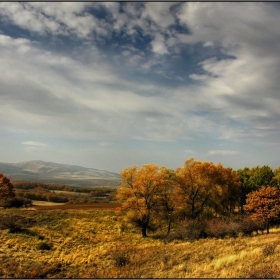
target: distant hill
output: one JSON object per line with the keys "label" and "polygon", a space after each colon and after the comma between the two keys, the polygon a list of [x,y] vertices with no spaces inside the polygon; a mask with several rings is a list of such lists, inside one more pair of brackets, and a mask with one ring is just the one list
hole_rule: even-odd
{"label": "distant hill", "polygon": [[0,173],[2,173],[7,177],[8,177],[12,180],[23,180],[36,181],[48,183],[61,183],[63,184],[83,186],[92,184],[94,185],[98,184],[103,185],[111,185],[113,186],[118,184],[120,180],[119,174],[111,172],[105,170],[101,170],[73,165],[60,164],[51,162],[46,162],[38,160],[32,160],[34,161],[29,161],[17,163],[0,163]]}

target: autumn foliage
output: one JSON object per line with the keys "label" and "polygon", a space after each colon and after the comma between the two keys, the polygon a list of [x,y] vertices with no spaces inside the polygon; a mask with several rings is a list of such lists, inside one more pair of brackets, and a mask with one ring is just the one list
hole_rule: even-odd
{"label": "autumn foliage", "polygon": [[11,183],[9,178],[5,177],[1,172],[0,175],[0,201],[2,201],[11,198],[15,197],[15,194],[13,189],[14,187],[12,183]]}
{"label": "autumn foliage", "polygon": [[142,234],[143,238],[147,236],[146,230],[150,227],[152,220],[156,214],[159,206],[160,206],[160,199],[164,192],[169,185],[169,174],[166,169],[161,169],[157,166],[153,164],[146,164],[138,170],[136,166],[124,169],[121,173],[122,182],[117,194],[117,198],[123,202],[122,207],[124,209],[129,209],[131,214],[131,219],[141,227]]}
{"label": "autumn foliage", "polygon": [[239,197],[241,184],[238,177],[235,172],[223,167],[221,164],[215,165],[213,163],[196,161],[192,158],[185,162],[184,167],[181,167],[176,170],[176,175],[178,200],[182,203],[186,211],[186,215],[193,219],[203,215],[212,215],[216,216],[219,214],[226,212],[233,212],[238,203],[238,199]]}
{"label": "autumn foliage", "polygon": [[244,208],[247,213],[251,215],[252,219],[259,221],[261,221],[266,225],[267,229],[267,233],[269,233],[269,227],[272,222],[280,222],[280,191],[275,187],[268,186],[266,187],[262,187],[260,190],[249,193],[246,201],[247,203]]}
{"label": "autumn foliage", "polygon": [[121,186],[118,190],[117,197],[122,203],[122,210],[128,210],[128,217],[141,227],[143,238],[147,235],[146,231],[153,222],[167,225],[167,233],[169,233],[172,223],[177,219],[182,219],[186,218],[195,219],[202,219],[207,216],[215,216],[233,212],[238,205],[239,200],[241,183],[236,173],[230,169],[224,168],[221,164],[215,165],[213,163],[196,161],[193,158],[186,161],[184,167],[177,168],[176,171],[162,167],[161,168],[154,164],[145,164],[139,169],[135,166],[124,169],[121,173]]}

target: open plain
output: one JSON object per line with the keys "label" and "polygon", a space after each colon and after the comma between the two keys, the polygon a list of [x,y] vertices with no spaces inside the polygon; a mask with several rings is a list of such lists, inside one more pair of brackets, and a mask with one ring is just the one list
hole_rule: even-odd
{"label": "open plain", "polygon": [[212,239],[202,239],[192,242],[181,240],[174,240],[170,242],[164,242],[165,228],[159,229],[155,232],[149,233],[147,238],[142,238],[138,230],[124,223],[122,214],[115,211],[119,205],[112,203],[91,205],[34,206],[32,212],[25,208],[0,210],[0,216],[2,221],[9,216],[20,218],[27,221],[23,227],[14,232],[8,229],[0,230],[1,243],[0,256],[0,278],[7,278],[217,278],[280,278],[279,260],[280,252],[280,229],[271,229],[271,234],[261,234],[250,237],[240,236],[236,238]]}

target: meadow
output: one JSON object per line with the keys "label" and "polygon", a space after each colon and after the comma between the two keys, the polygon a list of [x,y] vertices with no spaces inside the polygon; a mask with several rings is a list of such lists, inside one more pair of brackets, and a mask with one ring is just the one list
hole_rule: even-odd
{"label": "meadow", "polygon": [[6,228],[0,230],[1,243],[0,252],[0,278],[7,278],[218,278],[280,278],[280,270],[279,260],[280,254],[280,228],[271,229],[270,234],[262,234],[251,236],[239,236],[235,238],[227,237],[223,239],[208,238],[194,241],[174,240],[170,242],[164,242],[165,229],[160,229],[152,233],[148,232],[148,238],[142,238],[139,230],[123,222],[123,214],[116,214],[115,209],[108,209],[108,203],[98,208],[79,208],[69,209],[65,208],[36,206],[29,209],[0,209],[0,216],[1,222],[10,217],[22,222],[22,226],[14,230]]}

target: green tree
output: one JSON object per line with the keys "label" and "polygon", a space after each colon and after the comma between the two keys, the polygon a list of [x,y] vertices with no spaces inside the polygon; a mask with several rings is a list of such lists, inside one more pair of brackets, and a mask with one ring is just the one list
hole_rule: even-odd
{"label": "green tree", "polygon": [[241,211],[244,212],[243,207],[245,205],[246,201],[247,194],[248,194],[253,191],[258,190],[263,186],[274,186],[278,185],[274,178],[275,177],[275,173],[273,171],[269,166],[265,165],[266,166],[251,168],[246,167],[243,169],[239,169],[237,172],[238,176],[239,176],[242,183],[241,191],[240,202]]}
{"label": "green tree", "polygon": [[273,184],[273,186],[276,186],[280,191],[280,167],[278,167],[278,168],[274,170],[274,176],[272,180]]}
{"label": "green tree", "polygon": [[269,233],[269,228],[272,222],[280,222],[280,191],[275,187],[268,186],[252,192],[247,195],[246,204],[244,207],[245,212],[249,214],[253,220],[260,221],[266,225],[267,229],[267,233]]}

